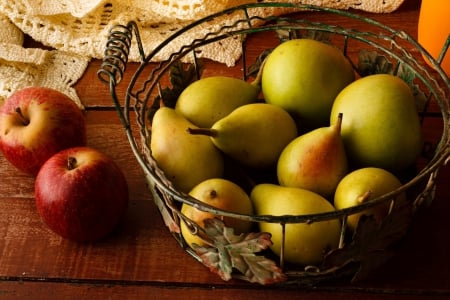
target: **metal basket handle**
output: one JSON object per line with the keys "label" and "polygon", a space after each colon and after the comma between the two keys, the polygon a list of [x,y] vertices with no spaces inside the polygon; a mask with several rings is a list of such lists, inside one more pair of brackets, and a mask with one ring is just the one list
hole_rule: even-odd
{"label": "metal basket handle", "polygon": [[134,33],[137,44],[141,60],[143,62],[145,55],[137,24],[133,21],[131,21],[126,25],[116,25],[111,28],[108,35],[103,61],[100,68],[97,73],[100,80],[106,84],[111,84],[114,86],[118,84],[122,79],[125,71],[129,56],[132,43],[132,38]]}
{"label": "metal basket handle", "polygon": [[129,128],[130,124],[125,117],[123,112],[120,108],[120,103],[117,96],[116,89],[116,85],[120,83],[126,70],[131,47],[133,34],[135,36],[141,61],[144,61],[145,55],[137,24],[133,21],[130,21],[126,26],[122,25],[116,25],[111,28],[108,36],[103,61],[97,73],[99,80],[109,86],[111,96],[122,124],[125,128]]}

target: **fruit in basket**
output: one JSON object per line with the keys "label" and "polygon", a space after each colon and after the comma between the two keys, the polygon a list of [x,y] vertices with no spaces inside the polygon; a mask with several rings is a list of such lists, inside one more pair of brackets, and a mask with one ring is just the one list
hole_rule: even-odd
{"label": "fruit in basket", "polygon": [[197,184],[209,178],[221,177],[223,174],[224,166],[222,154],[213,144],[209,137],[192,135],[187,132],[187,129],[196,127],[173,109],[168,107],[161,107],[156,112],[152,121],[152,131],[150,143],[151,153],[158,165],[163,171],[166,177],[180,190],[187,193]]}
{"label": "fruit in basket", "polygon": [[310,129],[329,125],[329,116],[333,102],[336,96],[343,88],[354,80],[354,72],[350,63],[338,48],[320,41],[309,39],[293,39],[278,45],[268,56],[263,66],[261,85],[265,101],[282,107],[294,115],[299,122]]}
{"label": "fruit in basket", "polygon": [[35,198],[37,210],[41,218],[50,229],[59,235],[67,239],[79,242],[93,241],[106,237],[118,224],[126,212],[129,198],[127,182],[121,170],[113,160],[105,154],[95,149],[88,147],[75,147],[63,150],[54,155],[45,162],[37,175],[35,183]]}
{"label": "fruit in basket", "polygon": [[[339,219],[333,219],[324,221],[290,224],[286,224],[285,231],[285,246],[284,259],[289,262],[304,265],[316,265],[322,262],[324,254],[330,250],[338,247],[340,238],[341,224]],[[270,215],[274,216],[293,215],[301,215],[314,214],[334,211],[336,209],[325,198],[313,192],[304,189],[291,187],[285,187],[273,184],[260,184],[255,186],[250,195],[255,211],[257,215]],[[261,231],[271,233],[273,245],[270,247],[275,254],[280,255],[282,242],[282,228],[280,224],[276,223],[261,222],[259,225]]]}
{"label": "fruit in basket", "polygon": [[218,121],[210,128],[190,129],[191,134],[196,135],[208,135],[216,146],[226,154],[243,164],[250,167],[259,168],[265,168],[275,165],[278,158],[281,152],[286,145],[297,136],[297,128],[294,120],[286,111],[277,106],[265,103],[251,103],[237,108],[228,115]]}
{"label": "fruit in basket", "polygon": [[282,152],[278,160],[277,167],[277,176],[279,184],[283,186],[296,187],[303,188],[317,193],[327,198],[332,196],[338,183],[345,175],[348,171],[348,166],[346,154],[340,132],[340,128],[342,117],[342,113],[337,122],[331,126],[318,128],[308,132],[296,138],[287,145]]}
{"label": "fruit in basket", "polygon": [[383,168],[392,171],[402,170],[412,165],[418,157],[422,148],[422,139],[421,126],[414,97],[408,85],[401,79],[393,75],[382,74],[368,76],[357,80],[341,91],[334,102],[330,119],[331,124],[337,123],[338,114],[343,113],[344,117],[342,121],[341,132],[349,160],[356,165],[361,167],[370,166]]}
{"label": "fruit in basket", "polygon": [[[189,192],[190,196],[208,205],[227,211],[244,214],[253,214],[253,206],[249,197],[241,187],[234,183],[228,180],[219,178],[214,178],[203,181],[196,186]],[[236,234],[249,232],[252,226],[251,222],[230,217],[217,216],[209,212],[200,210],[188,204],[182,203],[181,213],[194,222],[204,228],[203,220],[210,218],[218,217],[224,222],[225,226],[233,228]],[[183,221],[180,223],[182,236],[191,248],[194,243],[199,246],[204,246],[205,242],[198,236],[192,233],[189,226]]]}
{"label": "fruit in basket", "polygon": [[[368,167],[355,170],[345,176],[338,185],[334,197],[334,206],[338,209],[342,209],[359,205],[388,193],[394,191],[402,186],[400,180],[390,172],[380,168]],[[362,212],[348,216],[347,221],[348,229],[355,230],[358,224],[359,218],[364,214],[373,216],[377,222],[381,222],[388,213],[391,205],[391,200],[366,209]],[[401,193],[397,196],[397,200],[405,200],[405,194]]]}
{"label": "fruit in basket", "polygon": [[67,95],[55,90],[43,87],[28,87],[17,91],[7,98],[0,109],[0,150],[8,161],[18,169],[29,174],[36,175],[44,162],[54,154],[64,149],[76,146],[84,146],[86,142],[86,132],[84,116],[81,110]]}
{"label": "fruit in basket", "polygon": [[260,86],[256,83],[249,83],[243,80],[236,78],[224,76],[211,76],[195,81],[185,88],[178,98],[174,109],[195,125],[199,127],[211,127],[217,121],[227,115],[237,107],[253,102],[257,101],[260,90]]}

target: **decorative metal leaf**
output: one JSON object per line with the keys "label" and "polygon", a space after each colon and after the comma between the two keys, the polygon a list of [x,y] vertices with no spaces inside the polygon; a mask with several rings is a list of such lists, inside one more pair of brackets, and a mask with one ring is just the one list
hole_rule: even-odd
{"label": "decorative metal leaf", "polygon": [[321,31],[317,30],[306,30],[303,36],[303,38],[306,38],[315,40],[320,41],[324,43],[330,44],[331,42],[331,34],[328,32]]}
{"label": "decorative metal leaf", "polygon": [[427,103],[427,98],[423,92],[418,85],[414,83],[414,78],[415,80],[416,76],[413,70],[409,67],[403,66],[405,65],[401,65],[398,70],[397,75],[398,76],[404,80],[410,87],[413,94],[415,98],[417,108],[421,111],[423,111],[424,110]]}
{"label": "decorative metal leaf", "polygon": [[266,57],[272,52],[273,48],[272,48],[264,50],[264,51],[258,56],[253,64],[249,66],[247,73],[248,76],[256,77]]}
{"label": "decorative metal leaf", "polygon": [[[311,29],[303,30],[299,29],[295,30],[291,29],[277,29],[276,32],[277,36],[281,42],[284,42],[288,40],[295,39],[305,38],[312,39],[326,43],[330,43],[331,39],[330,38],[330,33],[318,30],[309,30]],[[289,25],[289,23],[284,21],[281,21],[276,24],[283,25]]]}
{"label": "decorative metal leaf", "polygon": [[256,256],[254,253],[268,248],[272,243],[270,239],[272,235],[264,232],[235,235],[233,229],[225,226],[221,220],[214,218],[204,221],[206,234],[213,242],[214,247],[201,247],[194,244],[194,249],[201,259],[204,265],[208,267],[211,271],[219,275],[223,280],[227,281],[231,279],[234,270],[238,270],[242,274],[241,278],[251,282],[256,282],[262,284],[268,284],[285,281],[286,277],[278,266],[272,261],[262,256]]}
{"label": "decorative metal leaf", "polygon": [[367,278],[369,274],[390,259],[394,253],[393,247],[406,233],[412,218],[412,205],[407,203],[397,204],[397,206],[381,223],[377,223],[373,217],[363,215],[360,220],[353,238],[352,242],[346,245],[342,248],[331,251],[325,256],[323,267],[328,268],[334,267],[341,268],[352,263],[359,263],[359,269],[352,279],[353,282]]}
{"label": "decorative metal leaf", "polygon": [[358,61],[357,71],[361,76],[365,76],[375,74],[388,74],[392,73],[393,66],[391,62],[384,56],[380,55],[375,51],[369,51],[364,49],[359,52]]}
{"label": "decorative metal leaf", "polygon": [[416,106],[417,107],[419,111],[424,111],[428,102],[428,100],[425,94],[420,88],[417,84],[410,85],[412,91],[415,98]]}
{"label": "decorative metal leaf", "polygon": [[[302,37],[302,34],[300,30],[284,29],[279,29],[275,31],[280,41],[280,42],[284,42],[288,40],[300,38]],[[288,25],[288,23],[283,21],[278,22],[279,25]]]}
{"label": "decorative metal leaf", "polygon": [[[357,72],[362,76],[366,76],[376,74],[394,74],[393,65],[385,56],[381,55],[376,51],[361,50],[359,54]],[[427,98],[423,92],[418,85],[413,82],[416,76],[412,69],[403,65],[400,65],[397,71],[396,75],[405,81],[410,87],[412,91],[416,101],[416,105],[419,111],[423,111],[427,103]]]}
{"label": "decorative metal leaf", "polygon": [[397,76],[403,79],[408,85],[412,85],[415,78],[416,77],[414,72],[411,68],[406,66],[402,64],[403,65],[400,65],[397,72]]}
{"label": "decorative metal leaf", "polygon": [[166,87],[160,90],[159,96],[156,96],[149,110],[149,116],[151,120],[157,109],[161,106],[171,107],[175,107],[176,102],[178,98],[181,93],[187,86],[193,82],[198,79],[197,74],[197,70],[194,64],[184,64],[180,61],[176,61],[171,67],[169,73],[170,82],[171,86]]}

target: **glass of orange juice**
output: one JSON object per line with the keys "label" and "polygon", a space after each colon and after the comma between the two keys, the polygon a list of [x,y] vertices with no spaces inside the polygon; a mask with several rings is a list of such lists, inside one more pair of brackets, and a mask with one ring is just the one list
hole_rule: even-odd
{"label": "glass of orange juice", "polygon": [[450,0],[422,0],[421,3],[418,27],[418,42],[429,52],[431,56],[437,60],[440,59],[440,54],[445,53],[440,65],[446,74],[450,77],[450,49],[443,53],[444,46],[448,46],[447,40],[450,38]]}

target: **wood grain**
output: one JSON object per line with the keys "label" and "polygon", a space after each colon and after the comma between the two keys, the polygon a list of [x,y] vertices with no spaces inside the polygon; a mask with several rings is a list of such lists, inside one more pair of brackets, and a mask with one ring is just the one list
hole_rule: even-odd
{"label": "wood grain", "polygon": [[[0,290],[0,299],[175,299],[188,297],[194,299],[247,299],[256,297],[263,299],[282,297],[289,299],[403,299],[450,298],[450,258],[448,254],[450,223],[448,216],[450,209],[450,192],[448,185],[450,170],[448,166],[441,169],[435,200],[429,208],[419,213],[394,258],[365,282],[352,284],[347,281],[325,283],[315,287],[292,288],[263,287],[236,280],[225,282],[210,272],[181,249],[164,226],[160,215],[151,198],[142,170],[134,157],[122,126],[113,107],[108,87],[98,81],[96,74],[101,62],[93,59],[84,75],[75,87],[86,108],[86,119],[88,130],[88,144],[110,155],[124,171],[130,188],[130,203],[127,215],[115,232],[104,240],[94,243],[78,244],[63,239],[53,234],[40,220],[34,205],[34,179],[16,170],[0,155]],[[419,0],[406,0],[399,10],[391,14],[364,14],[395,28],[403,30],[416,36]],[[130,63],[127,68],[123,81],[118,87],[118,94],[123,97],[132,74],[138,67],[138,63]],[[232,75],[240,72],[239,67],[228,68],[212,63],[208,67],[208,72]],[[268,40],[255,38],[251,40],[255,55],[267,47]],[[436,135],[441,125],[439,121],[430,121],[427,132],[429,136]],[[324,17],[320,14],[304,12],[312,19],[319,20]],[[335,18],[334,22],[341,24],[342,20]],[[32,41],[28,41],[28,45],[37,45]]]}

